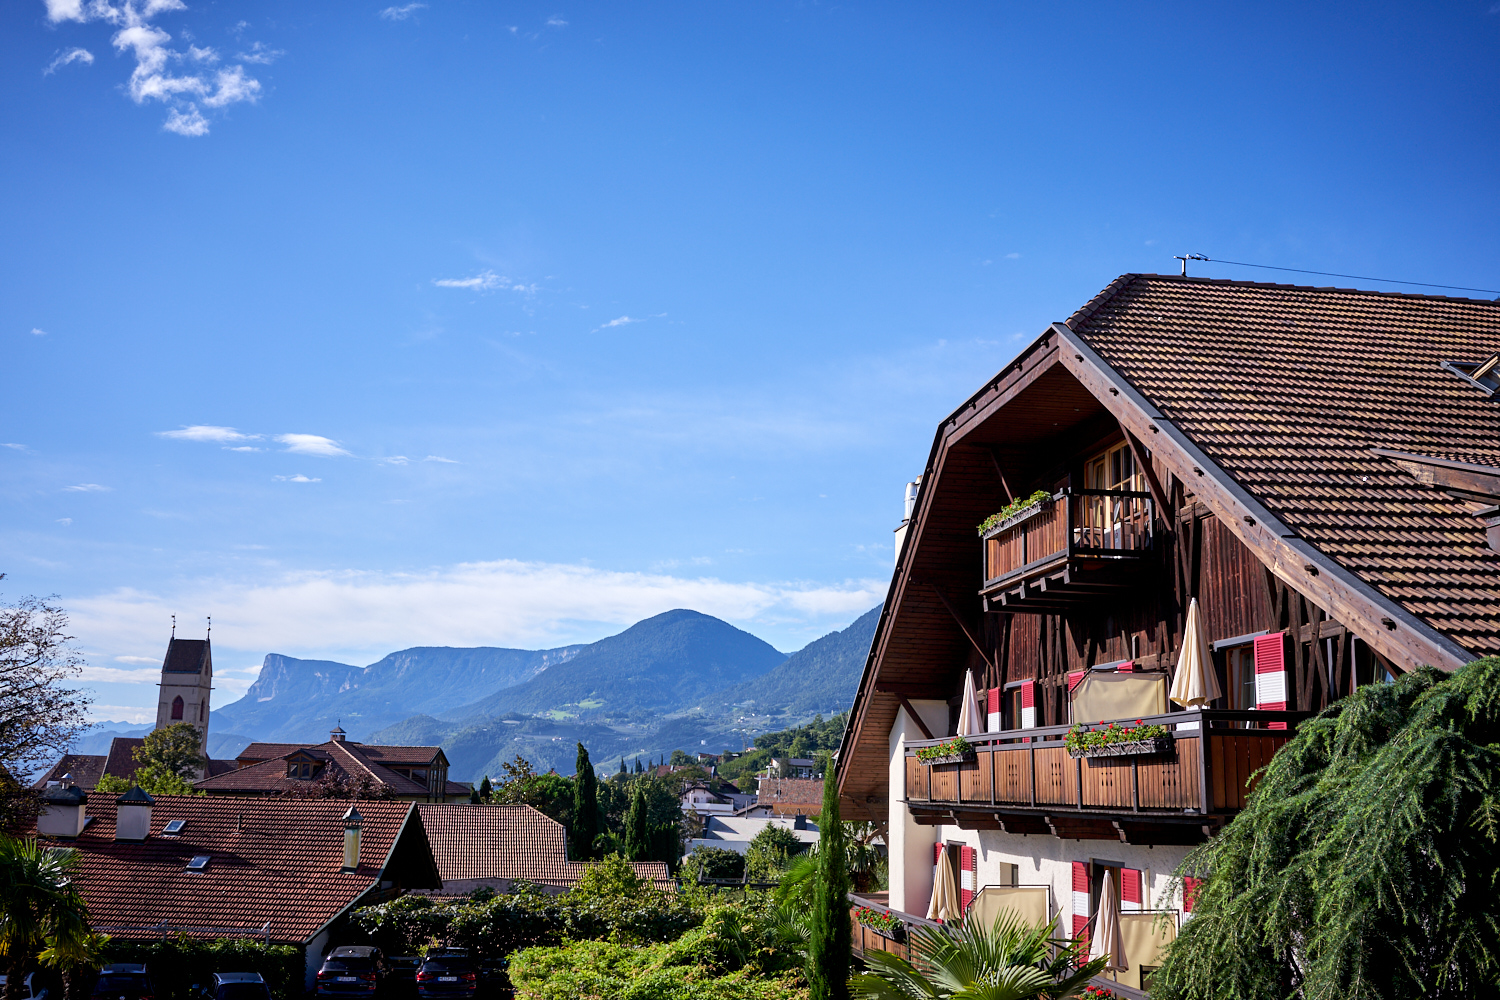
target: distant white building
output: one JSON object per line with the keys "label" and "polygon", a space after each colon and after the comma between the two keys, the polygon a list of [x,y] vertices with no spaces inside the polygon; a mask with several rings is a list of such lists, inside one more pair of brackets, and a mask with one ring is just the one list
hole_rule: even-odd
{"label": "distant white building", "polygon": [[767,816],[761,817],[712,815],[707,818],[702,835],[687,842],[688,853],[700,846],[732,850],[745,855],[755,836],[767,827],[776,826],[789,830],[800,842],[811,845],[818,842],[820,834],[816,825],[804,816],[783,817],[779,816]]}

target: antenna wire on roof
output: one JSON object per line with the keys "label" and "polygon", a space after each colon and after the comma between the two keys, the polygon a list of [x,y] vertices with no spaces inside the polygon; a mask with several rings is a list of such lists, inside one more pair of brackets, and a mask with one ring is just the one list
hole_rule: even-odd
{"label": "antenna wire on roof", "polygon": [[1398,280],[1319,271],[1230,261],[1193,254],[1175,258],[1183,261],[1183,274],[1186,275],[1186,259],[1223,263],[1232,265],[1345,278],[1357,280],[1402,284],[1416,286],[1480,292],[1500,295],[1500,290]]}

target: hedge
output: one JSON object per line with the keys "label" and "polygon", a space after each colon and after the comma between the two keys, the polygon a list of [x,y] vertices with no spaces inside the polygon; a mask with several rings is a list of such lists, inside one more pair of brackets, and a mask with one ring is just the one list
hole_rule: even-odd
{"label": "hedge", "polygon": [[214,972],[257,972],[263,977],[274,997],[289,1000],[301,997],[304,991],[305,953],[302,948],[289,945],[269,945],[246,939],[221,939],[210,941],[179,936],[165,940],[142,941],[113,938],[106,944],[105,963],[145,963],[156,990],[157,1000],[190,1000],[190,986],[208,983]]}

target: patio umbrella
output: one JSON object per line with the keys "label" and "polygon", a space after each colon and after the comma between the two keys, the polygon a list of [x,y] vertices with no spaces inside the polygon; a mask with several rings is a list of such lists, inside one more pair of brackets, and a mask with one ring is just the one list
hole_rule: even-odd
{"label": "patio umbrella", "polygon": [[979,705],[972,670],[967,670],[966,674],[962,700],[956,735],[965,736],[982,735],[984,716]]}
{"label": "patio umbrella", "polygon": [[1188,709],[1208,707],[1211,702],[1221,696],[1196,597],[1190,603],[1185,630],[1183,646],[1169,694],[1171,700]]}
{"label": "patio umbrella", "polygon": [[1128,971],[1129,966],[1124,947],[1118,899],[1110,873],[1105,871],[1100,902],[1096,916],[1094,931],[1090,941],[1089,960],[1106,957],[1105,971]]}
{"label": "patio umbrella", "polygon": [[926,919],[946,922],[958,921],[961,917],[961,897],[955,880],[954,869],[945,851],[941,862],[938,866],[930,904]]}

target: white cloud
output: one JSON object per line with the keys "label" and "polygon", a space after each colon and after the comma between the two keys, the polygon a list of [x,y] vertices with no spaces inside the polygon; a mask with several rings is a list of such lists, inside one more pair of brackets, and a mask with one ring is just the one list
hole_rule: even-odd
{"label": "white cloud", "polygon": [[159,660],[155,666],[131,669],[87,665],[82,668],[79,679],[85,682],[98,682],[140,684],[153,684],[159,682],[161,677],[161,668]]}
{"label": "white cloud", "polygon": [[1005,259],[1019,259],[1021,256],[1021,254],[1017,252],[1013,252],[1005,255]]}
{"label": "white cloud", "polygon": [[[209,132],[209,122],[198,106],[215,109],[242,102],[256,102],[262,89],[259,81],[246,76],[242,65],[217,70],[211,79],[197,73],[180,73],[171,68],[174,62],[186,62],[206,66],[219,62],[220,56],[216,50],[191,44],[191,35],[182,31],[183,39],[190,42],[185,52],[169,47],[173,35],[150,21],[163,13],[187,10],[182,0],[69,0],[45,0],[49,18],[53,23],[103,21],[118,28],[110,42],[118,52],[132,54],[136,64],[127,83],[127,92],[138,105],[154,99],[168,105],[168,116],[163,125],[164,130],[186,136],[201,136]],[[271,51],[254,45],[250,53],[243,55],[243,62],[271,62]],[[92,56],[78,48],[69,57],[92,61]]]}
{"label": "white cloud", "polygon": [[58,518],[55,523],[58,523],[66,527],[71,525],[73,518]]}
{"label": "white cloud", "polygon": [[228,450],[236,452],[260,452],[265,450],[265,449],[253,446],[234,446],[232,447],[225,447],[224,450]]}
{"label": "white cloud", "polygon": [[397,455],[379,459],[378,461],[384,464],[403,466],[409,464],[409,459],[405,456]]}
{"label": "white cloud", "polygon": [[44,336],[48,335],[46,331],[39,328],[33,327],[30,331],[32,335],[39,336]]}
{"label": "white cloud", "polygon": [[556,27],[564,27],[570,23],[559,16],[553,16],[545,23],[549,26]]}
{"label": "white cloud", "polygon": [[422,460],[426,462],[434,462],[450,464],[460,464],[459,462],[445,457],[434,455],[428,455]]}
{"label": "white cloud", "polygon": [[159,665],[162,660],[158,657],[152,657],[129,655],[118,655],[112,658],[116,661],[136,665]]}
{"label": "white cloud", "polygon": [[259,439],[261,435],[244,434],[231,427],[212,425],[191,425],[174,431],[155,432],[157,436],[169,439],[202,442],[224,443]]}
{"label": "white cloud", "polygon": [[794,627],[800,633],[841,628],[884,598],[885,579],[849,580],[838,584],[734,582],[707,577],[692,578],[661,573],[619,572],[586,566],[505,560],[462,564],[408,573],[307,572],[262,582],[187,580],[179,593],[155,593],[126,589],[96,596],[69,598],[73,629],[86,649],[149,649],[160,643],[160,624],[170,614],[214,614],[216,646],[256,653],[377,655],[415,645],[483,645],[540,648],[602,638],[640,620],[676,608],[688,608],[722,618],[750,631]]}
{"label": "white cloud", "polygon": [[607,322],[596,328],[591,332],[596,332],[600,330],[612,328],[639,322],[644,321],[639,319],[634,319],[626,315]]}
{"label": "white cloud", "polygon": [[20,451],[24,451],[28,450],[24,444],[16,443],[0,443],[0,447],[8,448]]}
{"label": "white cloud", "polygon": [[300,483],[312,483],[321,482],[321,479],[316,477],[310,478],[300,474],[290,476],[277,475],[273,477],[273,481],[278,481]]}
{"label": "white cloud", "polygon": [[80,47],[75,47],[57,55],[43,71],[44,75],[53,74],[57,69],[75,62],[81,62],[87,65],[94,63],[94,57],[91,52]]}
{"label": "white cloud", "polygon": [[349,452],[340,447],[336,441],[319,435],[294,433],[275,435],[276,441],[287,446],[285,450],[290,453],[302,454],[323,457],[350,456]]}
{"label": "white cloud", "polygon": [[401,6],[391,6],[380,11],[378,17],[392,21],[403,21],[409,18],[419,10],[427,7],[426,3],[411,3]]}
{"label": "white cloud", "polygon": [[238,52],[235,58],[245,63],[268,65],[287,53],[283,50],[272,49],[260,42],[255,42],[250,47],[249,52]]}
{"label": "white cloud", "polygon": [[461,279],[434,279],[433,284],[439,287],[468,289],[479,291],[496,289],[507,283],[509,279],[498,275],[489,269],[475,276]]}
{"label": "white cloud", "polygon": [[134,706],[102,704],[96,702],[89,706],[89,717],[91,721],[98,720],[134,723],[142,725],[155,722],[155,710]]}
{"label": "white cloud", "polygon": [[90,483],[85,483],[76,485],[65,487],[65,491],[76,492],[104,492],[111,491],[112,488],[98,484]]}

